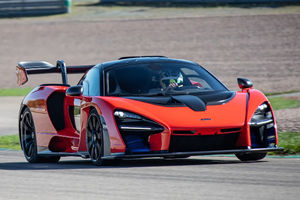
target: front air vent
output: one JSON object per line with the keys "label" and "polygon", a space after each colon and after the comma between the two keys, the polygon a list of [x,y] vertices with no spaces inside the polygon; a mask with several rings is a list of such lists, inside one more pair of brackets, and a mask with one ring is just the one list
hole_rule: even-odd
{"label": "front air vent", "polygon": [[224,133],[236,133],[241,131],[241,128],[231,128],[229,129],[221,129],[221,132]]}
{"label": "front air vent", "polygon": [[237,140],[239,136],[239,133],[230,133],[230,134],[208,135],[196,135],[192,136],[184,135],[171,135],[170,145],[169,150],[171,152],[180,152],[199,151],[220,150],[236,149],[235,145]]}
{"label": "front air vent", "polygon": [[194,131],[182,130],[184,131],[176,130],[178,131],[173,131],[173,134],[176,135],[193,135],[197,132],[195,131]]}
{"label": "front air vent", "polygon": [[47,104],[47,108],[49,115],[50,118],[56,130],[59,131],[65,128],[64,113],[64,102],[65,94],[61,92],[54,92],[48,97]]}

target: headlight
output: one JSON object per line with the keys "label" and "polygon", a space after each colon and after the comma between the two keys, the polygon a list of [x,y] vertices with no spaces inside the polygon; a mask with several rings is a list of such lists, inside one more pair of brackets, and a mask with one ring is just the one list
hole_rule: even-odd
{"label": "headlight", "polygon": [[257,109],[254,113],[249,123],[250,127],[251,147],[257,148],[265,147],[274,146],[276,142],[276,129],[274,125],[274,119],[269,104],[266,102],[257,107]]}
{"label": "headlight", "polygon": [[128,111],[116,110],[114,113],[115,118],[121,133],[132,134],[142,133],[145,134],[152,134],[161,132],[165,129],[162,126],[153,121],[134,113]]}
{"label": "headlight", "polygon": [[251,119],[249,123],[250,126],[258,127],[269,124],[273,123],[273,116],[270,109],[268,104],[266,103],[264,103],[259,106],[258,107]]}
{"label": "headlight", "polygon": [[264,103],[259,106],[258,107],[256,111],[254,112],[257,114],[263,114],[266,110],[268,107],[269,106],[265,103]]}
{"label": "headlight", "polygon": [[149,142],[148,140],[150,135],[153,134],[160,133],[164,130],[163,126],[162,126],[155,122],[151,120],[137,114],[128,111],[120,110],[115,110],[114,113],[115,119],[118,126],[118,128],[123,139],[126,145],[126,152],[129,153],[146,153],[150,151]]}
{"label": "headlight", "polygon": [[118,117],[120,119],[134,119],[141,120],[142,118],[141,116],[130,112],[124,111],[115,111],[114,114],[114,116]]}

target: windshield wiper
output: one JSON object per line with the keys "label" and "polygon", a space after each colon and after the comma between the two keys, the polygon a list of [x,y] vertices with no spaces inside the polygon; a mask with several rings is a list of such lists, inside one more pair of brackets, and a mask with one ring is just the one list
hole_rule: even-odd
{"label": "windshield wiper", "polygon": [[165,92],[161,91],[160,92],[145,94],[142,95],[145,96],[150,97],[153,96],[166,96]]}
{"label": "windshield wiper", "polygon": [[149,97],[162,96],[166,96],[183,95],[198,95],[209,91],[204,91],[182,90],[178,90],[171,88],[173,89],[169,89],[155,92],[149,93],[132,94],[128,93],[108,94],[111,96],[122,97],[122,96],[126,97],[128,96],[145,97]]}
{"label": "windshield wiper", "polygon": [[189,92],[178,91],[172,90],[172,92],[169,90],[164,90],[159,92],[154,93],[144,94],[143,96],[151,97],[152,96],[165,96],[180,95],[187,95],[191,93]]}

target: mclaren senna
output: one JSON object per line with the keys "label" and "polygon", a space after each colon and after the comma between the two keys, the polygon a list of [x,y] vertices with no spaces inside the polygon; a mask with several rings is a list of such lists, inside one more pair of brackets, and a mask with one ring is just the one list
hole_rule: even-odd
{"label": "mclaren senna", "polygon": [[[161,56],[140,56],[138,57],[123,57],[118,60],[95,65],[67,66],[62,60],[58,60],[56,65],[41,61],[35,62],[20,62],[17,66],[17,78],[19,86],[25,84],[30,74],[60,73],[62,77],[62,83],[52,83],[40,85],[31,91],[23,100],[20,107],[19,120],[19,135],[21,147],[28,162],[32,163],[41,162],[58,162],[61,156],[79,156],[90,159],[95,165],[102,165],[106,160],[130,158],[160,157],[169,158],[181,158],[198,155],[225,154],[235,154],[240,161],[258,160],[263,159],[269,151],[281,151],[278,146],[276,124],[273,111],[270,103],[263,93],[253,88],[253,84],[250,80],[243,78],[237,79],[241,91],[231,91],[213,75],[201,66],[193,62],[179,59],[173,59]],[[77,85],[69,86],[67,74],[80,73],[84,74]]]}

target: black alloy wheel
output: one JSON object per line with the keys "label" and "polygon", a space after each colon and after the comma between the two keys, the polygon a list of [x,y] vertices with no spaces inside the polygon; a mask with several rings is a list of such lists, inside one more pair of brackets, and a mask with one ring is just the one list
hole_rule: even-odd
{"label": "black alloy wheel", "polygon": [[48,156],[42,157],[38,155],[37,150],[37,145],[35,128],[31,112],[30,112],[29,108],[25,108],[25,109],[22,114],[20,120],[20,130],[19,134],[21,147],[23,151],[25,157],[27,161],[31,163],[46,162],[53,162],[55,163],[59,161],[60,157],[61,156]]}
{"label": "black alloy wheel", "polygon": [[101,165],[103,164],[103,160],[102,158],[104,149],[103,144],[103,129],[101,121],[99,117],[99,115],[95,109],[92,109],[89,116],[87,124],[86,139],[88,152],[92,162],[96,165]]}

